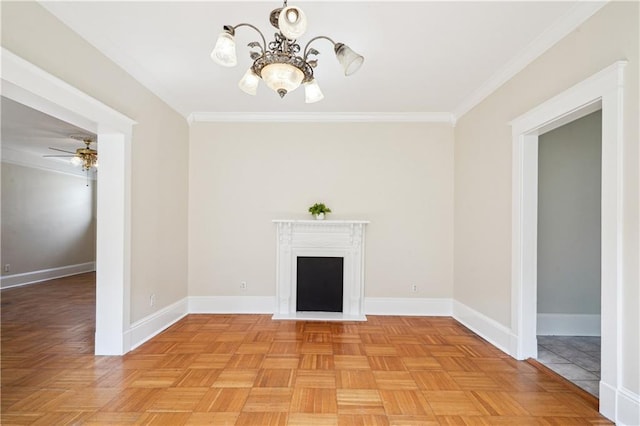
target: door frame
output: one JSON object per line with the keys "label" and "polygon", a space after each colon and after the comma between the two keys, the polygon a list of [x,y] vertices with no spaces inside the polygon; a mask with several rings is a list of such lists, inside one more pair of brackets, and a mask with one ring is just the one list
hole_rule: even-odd
{"label": "door frame", "polygon": [[2,79],[1,94],[7,98],[96,134],[100,148],[100,175],[97,186],[96,291],[96,318],[95,355],[121,355],[128,351],[130,346],[125,338],[130,323],[131,229],[130,199],[131,175],[131,137],[135,121],[2,47]]}
{"label": "door frame", "polygon": [[621,384],[621,341],[622,254],[623,230],[622,226],[623,174],[622,152],[623,142],[623,91],[625,61],[618,61],[517,118],[511,122],[513,142],[512,221],[512,318],[513,332],[516,337],[516,359],[537,358],[536,320],[537,304],[537,252],[538,136],[602,108],[602,180],[601,255],[601,355],[600,412],[611,419],[616,417],[616,391]]}

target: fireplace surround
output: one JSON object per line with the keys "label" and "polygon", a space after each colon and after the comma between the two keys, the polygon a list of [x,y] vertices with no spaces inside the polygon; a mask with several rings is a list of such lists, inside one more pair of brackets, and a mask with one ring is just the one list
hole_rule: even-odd
{"label": "fireplace surround", "polygon": [[[335,320],[365,321],[364,308],[364,291],[365,229],[369,221],[357,220],[273,220],[277,227],[276,292],[276,307],[273,319]],[[296,312],[297,286],[297,257],[343,257],[343,312]]]}

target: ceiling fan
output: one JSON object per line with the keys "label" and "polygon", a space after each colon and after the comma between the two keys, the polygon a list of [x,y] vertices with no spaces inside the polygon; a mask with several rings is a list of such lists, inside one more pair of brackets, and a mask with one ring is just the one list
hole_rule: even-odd
{"label": "ceiling fan", "polygon": [[95,142],[94,136],[80,135],[71,135],[70,138],[82,141],[86,147],[78,148],[73,152],[58,148],[49,147],[49,149],[65,153],[66,154],[50,155],[45,155],[42,157],[71,157],[70,162],[76,166],[82,165],[82,171],[89,171],[92,167],[97,169],[98,152],[90,147],[91,143]]}

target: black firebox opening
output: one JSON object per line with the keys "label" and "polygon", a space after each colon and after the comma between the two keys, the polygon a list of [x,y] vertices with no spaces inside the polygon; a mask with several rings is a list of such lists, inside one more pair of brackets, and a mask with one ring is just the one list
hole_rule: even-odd
{"label": "black firebox opening", "polygon": [[297,286],[296,311],[334,312],[343,312],[343,271],[344,257],[297,257]]}

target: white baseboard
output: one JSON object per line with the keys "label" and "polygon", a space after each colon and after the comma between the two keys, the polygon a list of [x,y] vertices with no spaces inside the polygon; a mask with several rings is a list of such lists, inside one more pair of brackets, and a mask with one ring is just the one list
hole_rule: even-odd
{"label": "white baseboard", "polygon": [[88,272],[92,272],[96,270],[95,262],[89,262],[85,263],[47,269],[11,275],[7,275],[0,277],[0,288],[5,289],[13,287],[21,286],[64,277]]}
{"label": "white baseboard", "polygon": [[273,314],[275,311],[275,297],[269,296],[192,296],[188,298],[189,313],[209,313],[232,314]]}
{"label": "white baseboard", "polygon": [[601,316],[597,314],[592,315],[582,314],[542,314],[537,314],[537,335],[544,335],[571,336],[601,336]]}
{"label": "white baseboard", "polygon": [[624,388],[620,388],[617,393],[617,412],[615,420],[618,425],[625,426],[640,425],[640,395],[639,395]]}
{"label": "white baseboard", "polygon": [[125,345],[125,353],[134,349],[158,334],[189,314],[188,307],[188,297],[183,299],[173,304],[161,309],[154,313],[132,324],[129,329],[124,333]]}
{"label": "white baseboard", "polygon": [[637,394],[627,389],[623,388],[617,389],[601,380],[599,388],[600,413],[610,420],[614,421],[617,425],[624,426],[635,426],[640,425],[640,395]]}
{"label": "white baseboard", "polygon": [[512,357],[516,357],[516,337],[509,328],[458,301],[453,300],[453,317],[472,331],[496,347]]}
{"label": "white baseboard", "polygon": [[[275,312],[275,298],[268,296],[191,296],[189,300],[189,313],[217,313],[240,314],[271,314]],[[451,299],[397,298],[365,298],[365,314],[376,315],[405,315],[428,316],[451,316]]]}
{"label": "white baseboard", "polygon": [[610,420],[615,421],[616,415],[616,395],[617,393],[615,388],[604,382],[600,380],[599,387],[599,410],[601,414]]}
{"label": "white baseboard", "polygon": [[374,315],[393,315],[416,316],[452,316],[452,300],[448,298],[373,298],[369,297],[364,299],[364,308],[365,314]]}

